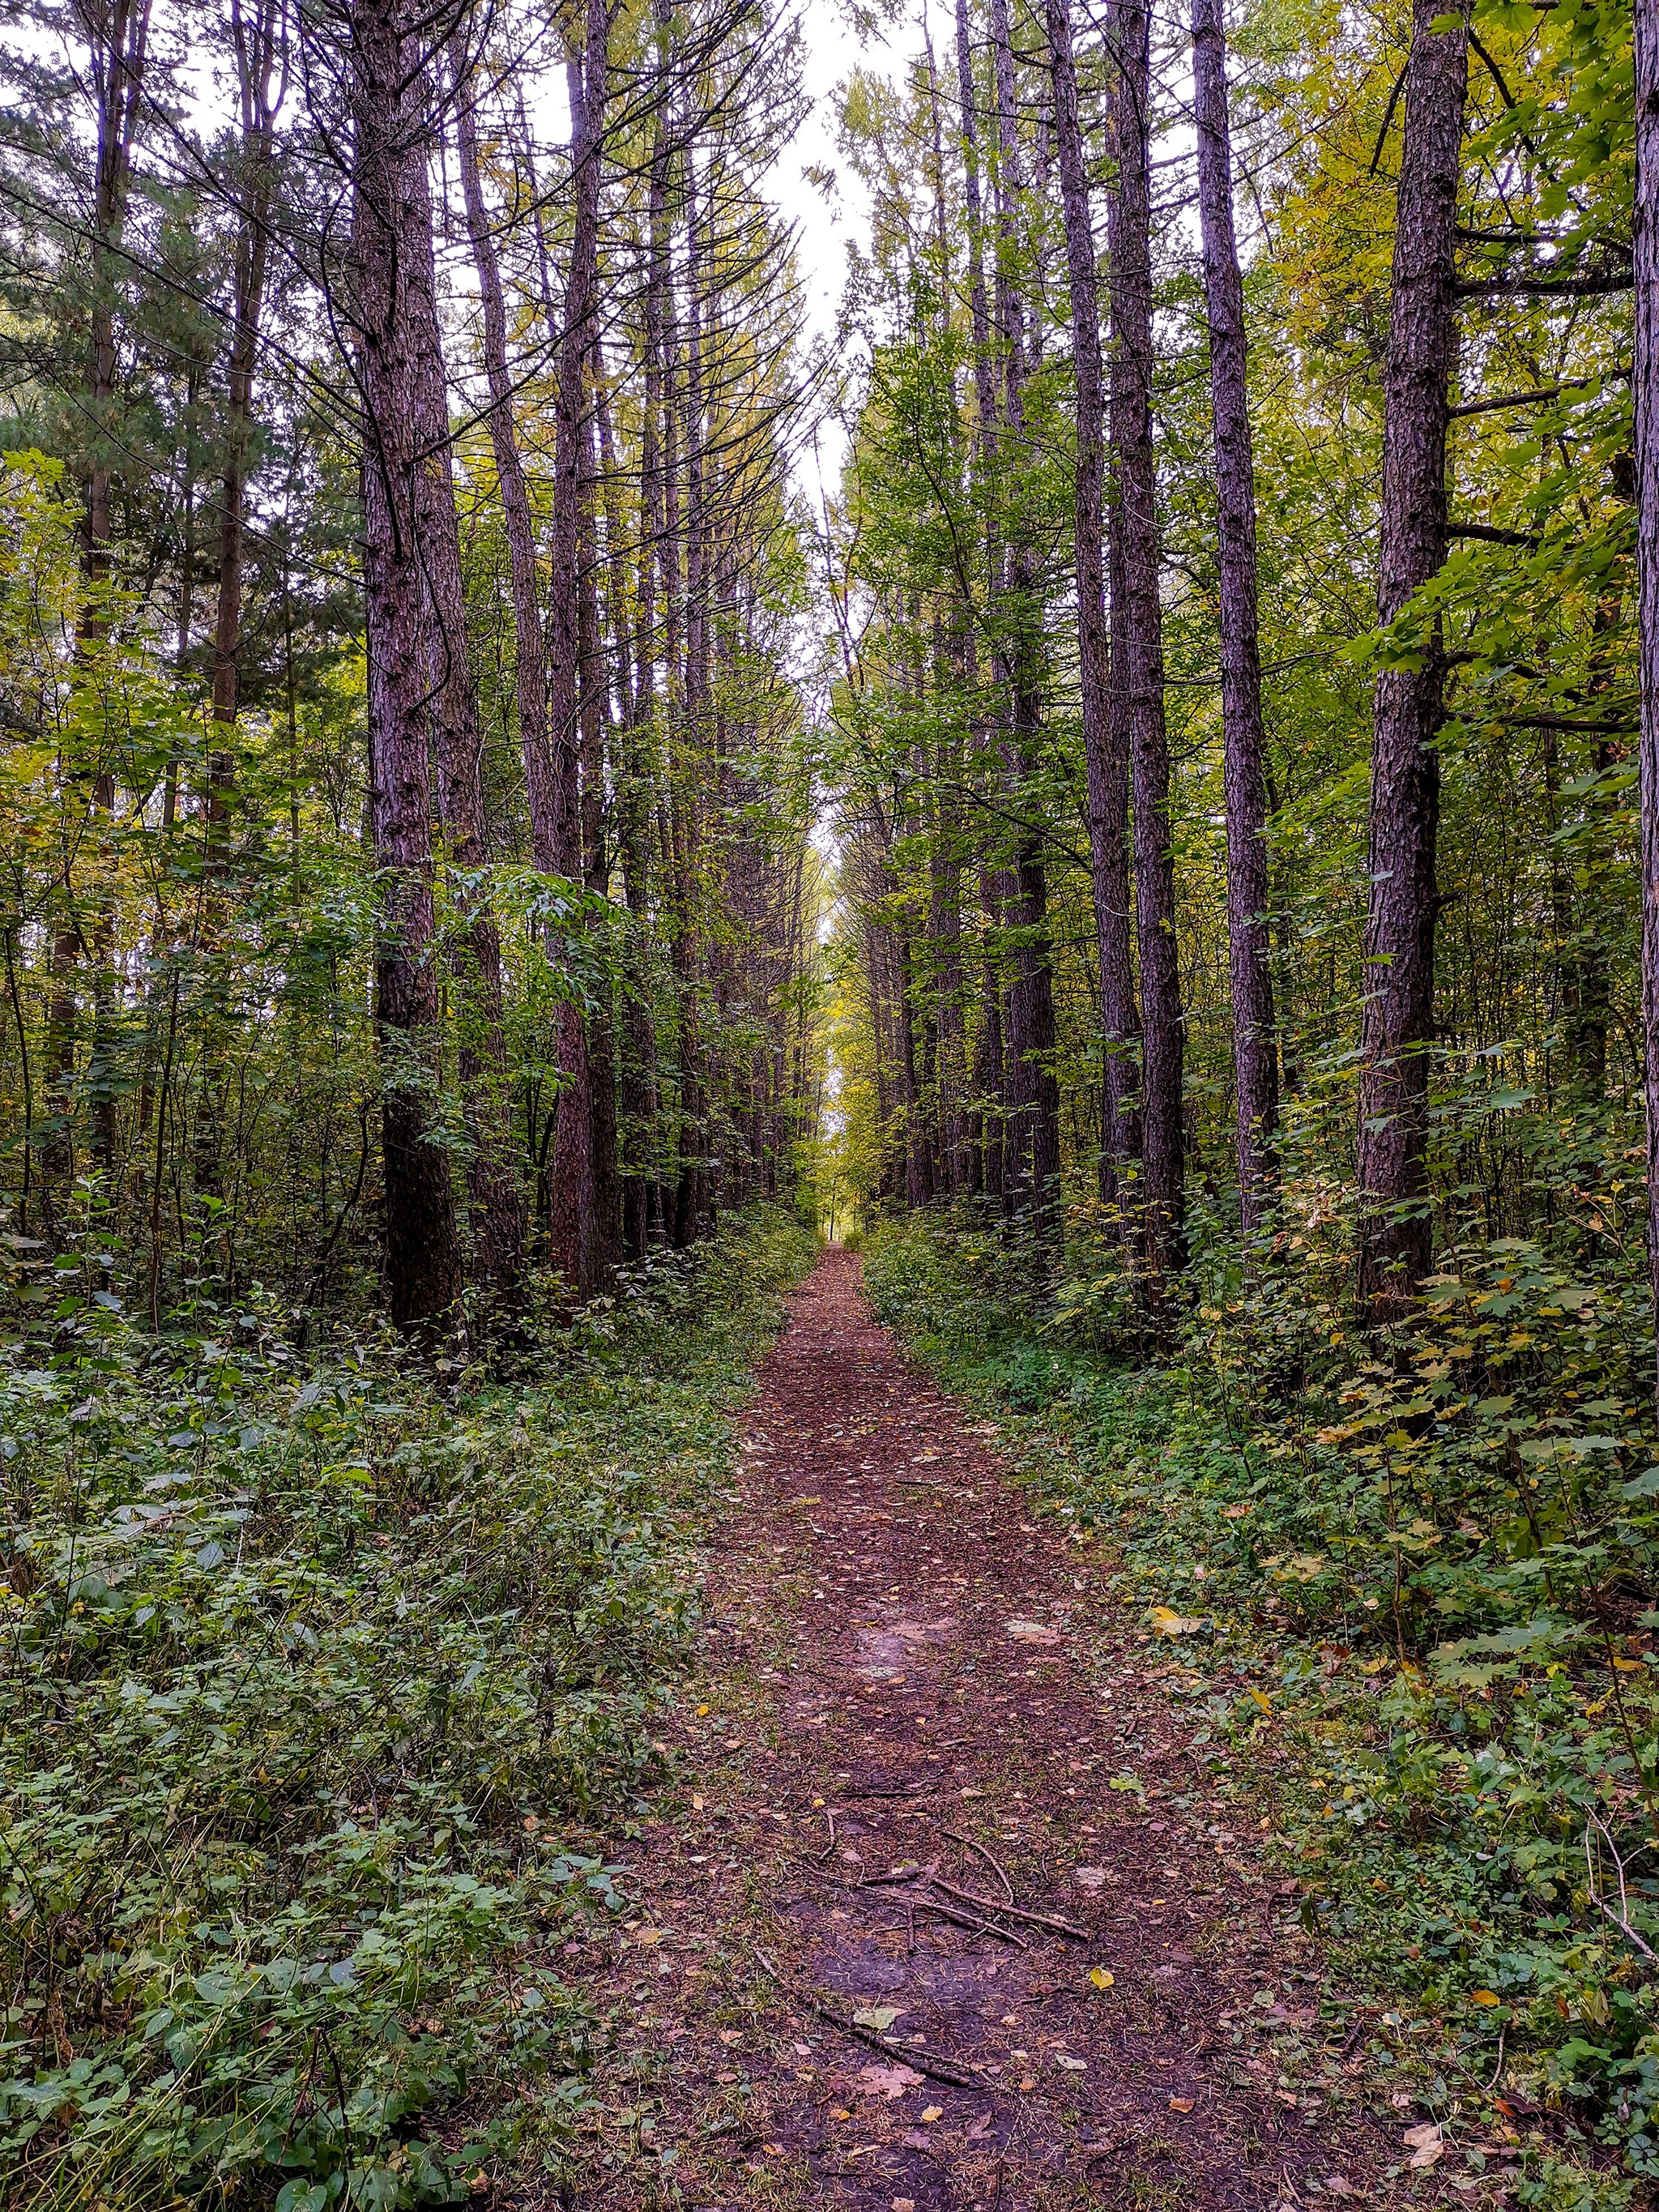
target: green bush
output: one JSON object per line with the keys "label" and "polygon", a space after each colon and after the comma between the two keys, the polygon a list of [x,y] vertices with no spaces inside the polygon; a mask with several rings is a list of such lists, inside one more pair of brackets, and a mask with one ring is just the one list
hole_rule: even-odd
{"label": "green bush", "polygon": [[721,1467],[749,1358],[775,1317],[764,1288],[805,1264],[811,1240],[774,1215],[729,1233],[700,1259],[642,1268],[571,1335],[549,1334],[512,1386],[471,1372],[421,1375],[393,1342],[368,1337],[302,1362],[256,1310],[191,1338],[139,1334],[110,1293],[66,1282],[50,1332],[4,1347],[4,1640],[0,1644],[0,2194],[17,2207],[228,2196],[266,2177],[279,2212],[448,2200],[530,2124],[550,2137],[583,2094],[589,2014],[552,1963],[562,1935],[616,1904],[607,1868],[560,1839],[632,1798],[653,1765],[652,1719],[696,1617],[690,1513]]}

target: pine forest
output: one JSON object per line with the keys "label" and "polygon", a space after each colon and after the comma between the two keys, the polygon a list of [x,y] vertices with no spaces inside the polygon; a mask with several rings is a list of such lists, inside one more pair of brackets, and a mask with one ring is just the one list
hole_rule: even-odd
{"label": "pine forest", "polygon": [[1327,2199],[1638,2212],[1659,2197],[1659,0],[11,0],[0,35],[0,2201],[23,2212],[520,2205],[592,2212],[1309,2210]]}

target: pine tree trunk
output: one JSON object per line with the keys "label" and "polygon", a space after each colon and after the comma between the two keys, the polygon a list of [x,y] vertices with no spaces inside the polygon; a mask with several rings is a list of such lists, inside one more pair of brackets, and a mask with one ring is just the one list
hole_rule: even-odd
{"label": "pine tree trunk", "polygon": [[548,703],[533,521],[513,409],[513,387],[507,363],[506,307],[499,262],[480,179],[473,82],[465,76],[470,57],[465,21],[456,31],[451,51],[456,75],[456,146],[466,217],[483,311],[483,361],[491,401],[487,416],[509,556],[514,625],[514,697],[525,771],[532,850],[538,867],[556,872],[560,864],[557,809],[548,727]]}
{"label": "pine tree trunk", "polygon": [[1267,804],[1258,633],[1255,511],[1243,289],[1235,238],[1224,47],[1219,0],[1193,0],[1194,103],[1218,500],[1218,545],[1227,860],[1227,922],[1236,1079],[1237,1141],[1243,1231],[1259,1229],[1273,1195],[1278,1085],[1267,915]]}
{"label": "pine tree trunk", "polygon": [[371,823],[383,894],[376,969],[376,1018],[382,1053],[386,1299],[396,1326],[430,1340],[453,1328],[462,1284],[447,1152],[437,1144],[428,1096],[438,1060],[439,999],[434,938],[434,871],[428,739],[428,681],[418,489],[425,457],[416,419],[416,321],[436,321],[432,301],[422,316],[410,293],[432,264],[424,132],[415,108],[419,91],[402,0],[356,0],[350,49],[358,374],[364,413],[364,568]]}
{"label": "pine tree trunk", "polygon": [[218,565],[213,643],[211,711],[216,730],[203,802],[204,872],[210,889],[202,902],[203,958],[216,979],[209,998],[192,1149],[196,1188],[216,1197],[222,1190],[225,1039],[214,1010],[223,997],[224,888],[235,763],[233,739],[238,714],[247,465],[255,428],[253,391],[268,266],[275,113],[270,93],[285,21],[278,0],[258,0],[250,19],[240,24],[236,41],[241,131],[239,223],[233,270],[234,321],[227,378],[226,462],[220,484]]}
{"label": "pine tree trunk", "polygon": [[[1042,669],[1037,568],[1034,548],[1022,530],[1008,548],[1006,590],[997,626],[1000,675],[1008,701],[1009,725],[1004,748],[1010,811],[1019,821],[1006,919],[1018,933],[1013,980],[1006,999],[1006,1056],[1009,1064],[1011,1117],[1004,1202],[1028,1213],[1041,1247],[1054,1243],[1060,1230],[1058,1085],[1054,1071],[1055,1030],[1046,885],[1034,788],[1042,721]],[[1024,307],[1015,286],[1016,212],[1023,190],[1023,167],[1018,132],[1012,52],[1006,0],[992,0],[991,24],[997,87],[999,241],[997,298],[1005,352],[1004,464],[1024,448]]]}
{"label": "pine tree trunk", "polygon": [[1164,709],[1156,468],[1152,434],[1152,352],[1149,151],[1149,17],[1143,0],[1114,0],[1107,21],[1116,73],[1111,100],[1112,142],[1118,167],[1108,223],[1113,348],[1110,384],[1111,438],[1115,466],[1115,596],[1121,592],[1121,651],[1113,660],[1117,689],[1126,698],[1131,753],[1137,927],[1142,1015],[1142,1203],[1147,1260],[1155,1299],[1181,1266],[1183,1188],[1182,1073],[1183,1046],[1169,806],[1170,767]]}
{"label": "pine tree trunk", "polygon": [[[581,503],[592,487],[582,483],[581,437],[586,366],[592,349],[597,297],[600,149],[606,88],[608,25],[605,0],[587,0],[583,52],[568,66],[573,131],[574,227],[560,349],[549,603],[549,699],[558,851],[555,867],[570,878],[581,878],[580,671],[580,558]],[[591,1072],[583,1016],[578,1006],[562,1004],[558,1013],[556,1045],[561,1085],[552,1172],[550,1257],[573,1294],[590,1288],[593,1233]]]}
{"label": "pine tree trunk", "polygon": [[1634,402],[1635,408],[1640,720],[1639,771],[1642,906],[1642,1042],[1646,1127],[1648,1259],[1656,1331],[1659,1335],[1659,0],[1635,0],[1636,126]]}
{"label": "pine tree trunk", "polygon": [[1082,719],[1103,1036],[1101,1188],[1109,1204],[1125,1193],[1122,1171],[1139,1148],[1139,1023],[1134,998],[1128,858],[1129,761],[1113,725],[1103,510],[1105,454],[1105,401],[1096,258],[1067,0],[1046,0],[1054,90],[1055,140],[1067,252],[1077,421],[1073,521]]}
{"label": "pine tree trunk", "polygon": [[[1432,1259],[1432,1237],[1426,1181],[1427,1090],[1433,1034],[1438,760],[1432,748],[1443,719],[1444,657],[1437,628],[1415,669],[1387,669],[1376,678],[1373,710],[1368,910],[1358,1159],[1360,1295],[1376,1319],[1406,1310]],[[1443,564],[1446,552],[1448,385],[1455,355],[1455,222],[1467,74],[1468,22],[1439,31],[1440,0],[1414,0],[1396,210],[1385,402],[1378,593],[1379,620],[1390,623]]]}

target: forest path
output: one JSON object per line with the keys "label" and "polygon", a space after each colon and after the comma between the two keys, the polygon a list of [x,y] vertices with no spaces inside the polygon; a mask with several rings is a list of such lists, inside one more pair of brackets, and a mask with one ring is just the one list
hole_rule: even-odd
{"label": "forest path", "polygon": [[[1213,1801],[1189,1730],[1157,1686],[1170,1667],[1128,1618],[1103,1647],[1094,1572],[1000,1475],[988,1436],[911,1369],[863,1302],[857,1260],[832,1249],[792,1301],[787,1327],[761,1368],[732,1511],[712,1535],[706,1674],[677,1726],[682,1783],[623,1858],[632,1911],[607,1984],[615,2045],[599,2075],[605,2107],[576,2201],[584,2207],[836,2208],[836,2212],[1060,2212],[1061,2207],[1261,2208],[1376,2196],[1398,2138],[1342,2102],[1343,2054],[1318,2045],[1319,1952]],[[1295,2037],[1325,2085],[1310,2095],[1283,2089],[1279,2037]],[[1086,1602],[1091,1639],[1073,1638]]]}

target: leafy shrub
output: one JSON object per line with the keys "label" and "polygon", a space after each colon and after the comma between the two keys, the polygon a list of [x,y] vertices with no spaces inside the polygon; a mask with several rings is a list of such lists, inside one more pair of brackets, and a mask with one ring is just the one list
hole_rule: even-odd
{"label": "leafy shrub", "polygon": [[132,1328],[112,1293],[66,1282],[51,1329],[4,1347],[4,1644],[0,1644],[1,2176],[9,2205],[225,2194],[268,2174],[281,2212],[447,2200],[533,2119],[546,2132],[581,2098],[590,2021],[552,1956],[572,1925],[616,1904],[607,1867],[561,1839],[629,1799],[652,1766],[651,1719],[695,1618],[688,1512],[725,1460],[729,1413],[772,1310],[763,1287],[803,1264],[810,1242],[775,1216],[729,1234],[695,1267],[678,1258],[641,1270],[572,1336],[549,1335],[524,1382],[414,1373],[396,1344],[368,1337],[301,1363],[257,1310],[228,1316],[216,1334],[150,1338]]}

